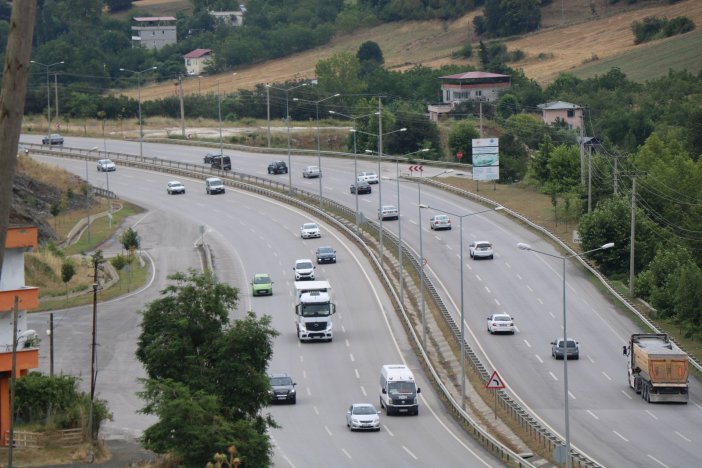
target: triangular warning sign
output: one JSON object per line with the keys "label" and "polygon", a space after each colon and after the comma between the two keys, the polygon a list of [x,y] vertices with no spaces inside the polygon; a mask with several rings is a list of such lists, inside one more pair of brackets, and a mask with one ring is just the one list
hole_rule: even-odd
{"label": "triangular warning sign", "polygon": [[506,387],[505,386],[497,372],[498,371],[494,371],[487,383],[486,386],[487,389],[503,389]]}

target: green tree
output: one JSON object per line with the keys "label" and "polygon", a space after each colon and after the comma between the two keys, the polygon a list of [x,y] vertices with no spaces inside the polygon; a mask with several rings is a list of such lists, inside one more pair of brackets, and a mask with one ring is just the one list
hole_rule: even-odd
{"label": "green tree", "polygon": [[[675,313],[676,296],[680,288],[688,288],[693,285],[682,283],[682,278],[692,279],[690,274],[693,267],[699,269],[695,264],[689,251],[684,247],[674,242],[667,242],[665,246],[661,246],[653,259],[649,262],[644,271],[637,275],[636,294],[649,301],[661,317],[673,317]],[[680,304],[686,303],[683,299]]]}
{"label": "green tree", "polygon": [[480,137],[479,132],[471,122],[467,120],[461,120],[453,124],[449,132],[448,141],[449,150],[453,158],[457,153],[462,152],[464,156],[463,157],[462,162],[467,163],[471,163],[472,147],[472,140]]}
{"label": "green tree", "polygon": [[120,242],[125,250],[132,252],[140,248],[140,238],[137,232],[130,227],[125,231],[124,231],[120,238]]}
{"label": "green tree", "polygon": [[499,140],[500,164],[499,180],[503,183],[511,183],[519,181],[526,175],[529,157],[526,146],[522,143],[513,135],[509,133],[503,133]]}
{"label": "green tree", "polygon": [[357,52],[356,56],[361,66],[361,70],[364,75],[370,74],[378,68],[383,66],[384,62],[384,59],[382,51],[379,45],[373,41],[367,41],[362,43]]}
{"label": "green tree", "polygon": [[61,278],[66,288],[66,296],[68,296],[68,281],[69,283],[75,274],[76,270],[74,265],[70,260],[65,260],[61,266]]}
{"label": "green tree", "polygon": [[361,69],[361,64],[356,56],[349,52],[341,52],[333,55],[327,59],[321,60],[317,63],[315,70],[318,81],[319,91],[330,93],[358,94],[366,91],[366,84],[360,79]]}
{"label": "green tree", "polygon": [[513,115],[509,115],[504,125],[504,130],[512,134],[531,149],[537,149],[544,139],[547,134],[545,126],[542,119],[536,116],[529,114],[517,114]]}
{"label": "green tree", "polygon": [[577,190],[580,186],[580,173],[579,152],[577,147],[564,145],[560,145],[553,150],[548,161],[548,171],[549,177],[544,186],[553,188],[556,193],[560,194]]}
{"label": "green tree", "polygon": [[485,20],[485,29],[488,35],[495,37],[501,37],[514,35],[529,32],[538,29],[541,23],[541,19],[540,0],[485,0],[484,14]]}
{"label": "green tree", "polygon": [[147,447],[159,453],[172,452],[188,460],[188,465],[204,464],[214,451],[223,451],[233,443],[239,448],[242,459],[252,466],[266,466],[270,465],[271,447],[267,433],[268,427],[276,427],[272,418],[262,415],[261,409],[269,404],[269,385],[266,370],[272,354],[273,339],[278,333],[271,328],[269,315],[258,318],[251,312],[241,319],[230,322],[229,315],[238,302],[238,290],[216,281],[212,275],[191,270],[187,273],[177,273],[168,277],[173,283],[161,292],[161,298],[149,304],[144,311],[136,353],[137,358],[143,363],[148,377],[144,382],[145,413],[157,415],[160,421],[145,432]]}

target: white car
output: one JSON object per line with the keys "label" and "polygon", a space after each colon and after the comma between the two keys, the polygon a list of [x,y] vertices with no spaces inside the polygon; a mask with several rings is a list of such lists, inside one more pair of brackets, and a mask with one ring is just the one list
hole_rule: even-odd
{"label": "white car", "polygon": [[515,334],[515,329],[513,319],[512,317],[506,314],[502,313],[497,313],[487,317],[487,329],[489,333],[504,333]]}
{"label": "white car", "polygon": [[170,181],[167,185],[167,192],[169,195],[178,194],[185,194],[185,186],[179,181]]}
{"label": "white car", "polygon": [[317,238],[321,238],[321,232],[319,226],[315,223],[309,222],[311,223],[304,223],[300,228],[300,235],[302,239]]}
{"label": "white car", "polygon": [[315,267],[311,259],[299,259],[295,261],[295,265],[293,269],[295,273],[295,281],[308,280],[315,280],[315,272],[314,274]]}
{"label": "white car", "polygon": [[377,411],[373,404],[367,403],[357,403],[350,405],[346,413],[346,422],[351,431],[358,430],[365,430],[380,431],[380,424],[379,411]]}
{"label": "white car", "polygon": [[365,181],[369,183],[370,184],[375,184],[379,183],[379,179],[378,175],[374,172],[370,171],[365,171],[367,172],[362,172],[358,174],[357,179],[359,181]]}
{"label": "white car", "polygon": [[397,208],[393,205],[383,205],[378,211],[378,218],[382,220],[389,219],[399,219],[399,213]]}
{"label": "white car", "polygon": [[308,166],[304,169],[303,174],[303,178],[312,178],[321,177],[321,171],[319,167],[317,166]]}
{"label": "white car", "polygon": [[116,165],[109,159],[102,159],[97,162],[97,171],[106,172],[112,171],[116,171]]}
{"label": "white car", "polygon": [[473,241],[469,246],[469,254],[472,259],[484,258],[494,259],[493,249],[491,243],[487,241]]}

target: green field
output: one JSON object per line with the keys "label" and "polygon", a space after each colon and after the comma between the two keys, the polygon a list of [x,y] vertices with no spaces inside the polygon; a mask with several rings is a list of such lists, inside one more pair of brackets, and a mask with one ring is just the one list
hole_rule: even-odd
{"label": "green field", "polygon": [[698,74],[702,69],[702,30],[696,30],[686,34],[659,41],[652,42],[648,47],[625,53],[613,58],[592,62],[569,72],[574,76],[584,79],[607,73],[612,67],[618,67],[630,80],[642,83],[646,81],[662,77],[668,74],[669,69],[678,70],[686,70],[693,74]]}

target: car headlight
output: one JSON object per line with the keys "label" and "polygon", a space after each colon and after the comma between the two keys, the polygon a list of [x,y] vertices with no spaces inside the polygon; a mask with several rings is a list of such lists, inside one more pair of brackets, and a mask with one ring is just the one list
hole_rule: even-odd
{"label": "car headlight", "polygon": [[295,389],[291,389],[289,392],[289,394],[293,395],[297,392],[296,391]]}

